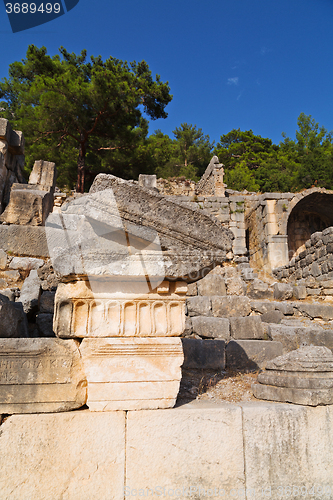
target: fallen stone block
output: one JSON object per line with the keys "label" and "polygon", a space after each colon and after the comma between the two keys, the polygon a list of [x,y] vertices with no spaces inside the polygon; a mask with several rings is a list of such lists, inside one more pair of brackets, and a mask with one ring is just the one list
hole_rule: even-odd
{"label": "fallen stone block", "polygon": [[282,355],[283,349],[281,342],[253,340],[232,340],[227,344],[226,351],[226,368],[237,371],[251,371],[261,369],[265,367],[268,361],[278,356]]}
{"label": "fallen stone block", "polygon": [[262,340],[266,338],[264,331],[263,324],[259,316],[250,316],[246,317],[230,317],[230,329],[231,337],[235,339],[246,339],[253,340],[255,339]]}
{"label": "fallen stone block", "polygon": [[41,313],[49,313],[53,314],[54,312],[55,292],[48,291],[45,291],[41,294],[40,298],[40,302],[39,309]]}
{"label": "fallen stone block", "polygon": [[286,283],[275,283],[274,286],[274,299],[283,300],[287,300],[292,298],[293,294],[293,287],[290,285]]}
{"label": "fallen stone block", "polygon": [[199,316],[195,316],[191,318],[192,322],[193,332],[194,333],[202,337],[211,338],[220,338],[227,341],[230,337],[230,329],[229,320],[226,318],[222,318]]}
{"label": "fallen stone block", "polygon": [[7,296],[0,295],[0,338],[17,338],[27,336],[26,327],[26,318],[23,312],[14,306]]}
{"label": "fallen stone block", "polygon": [[272,290],[267,283],[262,281],[258,279],[254,279],[254,281],[248,286],[247,295],[249,297],[252,299],[265,299],[272,298],[273,296],[273,292]]}
{"label": "fallen stone block", "polygon": [[248,297],[238,296],[224,296],[226,297],[213,296],[211,298],[212,310],[213,316],[218,317],[231,317],[246,316],[250,314],[251,310],[250,301]]}
{"label": "fallen stone block", "polygon": [[24,257],[14,257],[11,261],[9,265],[9,269],[13,269],[18,270],[18,269],[25,270],[36,270],[40,268],[44,264],[44,260],[36,258]]}
{"label": "fallen stone block", "polygon": [[39,226],[2,225],[0,225],[0,247],[7,252],[10,252],[16,255],[21,255],[45,258],[49,256],[49,252],[46,238],[45,227]]}
{"label": "fallen stone block", "polygon": [[226,296],[226,290],[225,281],[223,277],[217,274],[209,274],[198,282],[197,281],[198,295],[205,296],[213,296],[211,295],[220,296]]}
{"label": "fallen stone block", "polygon": [[17,413],[37,413],[66,411],[83,406],[86,402],[87,390],[87,384],[77,342],[70,340],[30,338],[31,339],[0,339],[0,413],[10,414]]}
{"label": "fallen stone block", "polygon": [[20,296],[17,302],[22,303],[24,312],[27,313],[33,312],[37,310],[39,305],[39,301],[41,289],[41,282],[37,274],[37,270],[31,270],[29,276],[25,280],[22,286]]}
{"label": "fallen stone block", "polygon": [[[185,328],[185,301],[186,287],[183,282],[162,282],[158,288],[150,293],[142,292],[142,286],[146,289],[146,282],[140,282],[133,280],[123,281],[110,278],[94,282],[87,280],[59,284],[55,298],[54,330],[57,336],[63,338],[112,337],[169,337],[180,336]],[[201,297],[194,297],[187,300],[197,299]]]}
{"label": "fallen stone block", "polygon": [[[245,483],[241,408],[227,403],[220,406],[202,409],[185,405],[173,410],[129,412],[127,419],[126,460],[128,490],[147,491],[148,485],[158,485],[160,490],[168,492],[178,498],[184,493],[188,499],[193,500],[203,496],[203,490],[214,496],[214,487],[217,492],[216,498],[229,498],[229,491],[244,491]],[[188,487],[183,479],[188,477]]]}
{"label": "fallen stone block", "polygon": [[184,359],[181,338],[110,338],[86,339],[81,342],[80,349],[88,382],[88,396],[87,405],[91,411],[132,410],[146,409],[169,408],[174,406],[179,390],[181,375],[181,369]]}
{"label": "fallen stone block", "polygon": [[[29,415],[16,415],[8,417],[1,425],[0,450],[3,461],[0,472],[1,492],[2,499],[19,500],[46,500],[66,498],[72,500],[99,500],[106,499],[119,500],[124,497],[125,445],[125,412],[92,413],[86,410],[72,412]],[[56,470],[57,474],[50,474],[50,470]]]}
{"label": "fallen stone block", "polygon": [[307,290],[305,286],[304,285],[301,285],[297,286],[293,286],[293,295],[296,300],[301,300],[306,298],[307,296]]}
{"label": "fallen stone block", "polygon": [[53,314],[47,313],[38,313],[36,317],[36,324],[39,332],[39,336],[42,337],[55,337],[55,334],[53,330]]}
{"label": "fallen stone block", "polygon": [[53,207],[53,193],[46,191],[40,190],[37,186],[14,183],[12,186],[11,190],[9,203],[0,217],[0,221],[7,224],[23,225],[44,226],[47,218]]}
{"label": "fallen stone block", "polygon": [[225,369],[225,349],[226,343],[222,340],[194,339],[193,338],[181,338],[184,355],[184,362],[182,368],[187,369],[212,370],[216,370],[220,371]]}

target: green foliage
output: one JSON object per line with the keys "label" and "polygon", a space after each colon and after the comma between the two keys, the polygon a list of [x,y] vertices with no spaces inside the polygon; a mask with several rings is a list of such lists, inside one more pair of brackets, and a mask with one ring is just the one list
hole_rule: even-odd
{"label": "green foliage", "polygon": [[141,108],[150,119],[166,118],[165,107],[172,100],[168,83],[161,83],[159,75],[154,81],[146,61],[129,63],[110,57],[104,63],[100,56],[90,58],[90,62],[86,62],[87,56],[85,49],[80,55],[70,54],[62,46],[59,50],[60,55],[48,56],[45,46],[40,49],[30,44],[25,59],[10,65],[8,79],[3,79],[0,85],[0,98],[5,100],[0,104],[4,109],[2,115],[10,119],[16,127],[24,132],[28,146],[27,159],[30,164],[41,157],[59,161],[60,181],[71,183],[75,177],[73,154],[77,159],[77,186],[79,191],[83,191],[86,170],[92,175],[95,170],[100,171],[101,164],[110,171],[127,169],[122,176],[126,177],[134,164],[133,157],[129,169],[125,158],[135,150],[136,159],[143,161],[146,153],[138,147],[145,141],[147,133],[147,121],[142,115]]}
{"label": "green foliage", "polygon": [[240,191],[246,190],[251,191],[259,191],[259,185],[255,181],[254,175],[252,173],[244,160],[242,160],[232,169],[228,170],[225,178],[228,188]]}

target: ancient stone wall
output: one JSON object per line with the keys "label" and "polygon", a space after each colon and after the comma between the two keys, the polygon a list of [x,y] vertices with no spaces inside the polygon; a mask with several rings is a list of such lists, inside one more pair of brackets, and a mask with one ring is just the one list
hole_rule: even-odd
{"label": "ancient stone wall", "polygon": [[10,123],[5,118],[0,118],[0,214],[9,203],[11,186],[15,183],[27,183],[23,176],[23,171],[25,159],[24,154],[24,146],[25,142],[22,132],[12,130]]}

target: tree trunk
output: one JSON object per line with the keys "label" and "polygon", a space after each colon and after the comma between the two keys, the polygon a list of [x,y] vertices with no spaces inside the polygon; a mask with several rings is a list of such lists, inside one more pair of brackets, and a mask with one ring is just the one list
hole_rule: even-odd
{"label": "tree trunk", "polygon": [[77,166],[78,170],[77,182],[76,191],[79,193],[84,193],[85,171],[85,161],[86,149],[86,145],[85,141],[81,141],[80,144],[79,154]]}

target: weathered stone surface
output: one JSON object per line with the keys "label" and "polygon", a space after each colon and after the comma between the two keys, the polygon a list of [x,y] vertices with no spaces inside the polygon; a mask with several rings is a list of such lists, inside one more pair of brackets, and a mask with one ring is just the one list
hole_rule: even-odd
{"label": "weathered stone surface", "polygon": [[276,370],[292,372],[333,372],[333,355],[330,349],[322,346],[303,346],[303,347],[271,360],[266,367],[269,370]]}
{"label": "weathered stone surface", "polygon": [[250,314],[251,310],[250,301],[248,297],[239,296],[226,296],[224,297],[214,296],[211,297],[212,309],[213,316],[218,317],[229,317],[246,316]]}
{"label": "weathered stone surface", "polygon": [[5,414],[24,413],[56,412],[69,410],[83,406],[86,402],[87,386],[77,342],[72,340],[66,341],[58,339],[46,339],[37,338],[33,339],[0,339],[0,412]]}
{"label": "weathered stone surface", "polygon": [[188,297],[192,296],[196,296],[198,292],[197,291],[197,283],[196,282],[188,284],[188,288],[187,295]]}
{"label": "weathered stone surface", "polygon": [[[122,500],[124,493],[125,447],[125,412],[92,413],[87,410],[73,412],[31,415],[17,415],[9,417],[1,426],[0,451],[3,460],[0,472],[1,496],[3,500],[49,500],[53,499],[80,500],[84,499],[95,500],[109,499],[114,500]],[[57,474],[49,474],[52,469]]]}
{"label": "weathered stone surface", "polygon": [[284,283],[275,283],[274,286],[274,298],[280,300],[287,300],[293,297],[293,288],[290,284]]}
{"label": "weathered stone surface", "polygon": [[36,317],[36,324],[39,332],[39,336],[44,337],[55,337],[55,334],[53,330],[53,314],[47,313],[39,313]]}
{"label": "weathered stone surface", "polygon": [[319,407],[315,408],[279,403],[258,402],[252,403],[242,403],[244,444],[248,498],[289,498],[295,500],[308,497],[321,498],[321,487],[327,490],[327,499],[331,496],[333,485],[333,450],[331,444],[331,438],[333,431],[333,407]]}
{"label": "weathered stone surface", "polygon": [[229,492],[245,488],[241,408],[234,405],[226,404],[213,408],[200,409],[186,405],[176,409],[150,412],[129,412],[127,422],[127,450],[126,455],[127,475],[126,486],[128,490],[147,491],[147,488],[158,486],[176,498],[181,498],[185,487],[186,498],[192,500],[204,497],[203,490],[214,498],[214,487],[218,491],[215,498],[229,498]]}
{"label": "weathered stone surface", "polygon": [[303,313],[307,314],[309,317],[314,318],[320,318],[326,321],[328,321],[333,320],[333,306],[331,305],[319,304],[320,303],[313,304],[303,303],[297,305],[297,309]]}
{"label": "weathered stone surface", "polygon": [[247,339],[252,340],[256,339],[261,340],[266,338],[264,331],[263,324],[259,316],[250,316],[246,317],[230,317],[230,333],[232,338],[237,339]]}
{"label": "weathered stone surface", "polygon": [[31,270],[35,270],[39,268],[44,264],[44,260],[36,258],[24,257],[14,257],[11,261],[9,265],[9,269],[14,269]]}
{"label": "weathered stone surface", "polygon": [[39,309],[41,313],[54,313],[55,292],[48,291],[44,291],[41,296],[40,299],[40,304]]}
{"label": "weathered stone surface", "polygon": [[106,339],[84,339],[80,347],[88,383],[88,397],[87,404],[91,411],[99,411],[168,408],[174,406],[178,394],[181,376],[181,369],[184,359],[181,340],[176,338],[110,338]]}
{"label": "weathered stone surface", "polygon": [[281,342],[283,346],[283,352],[286,353],[290,351],[295,350],[302,346],[310,345],[325,346],[333,350],[333,330],[324,330],[320,328],[311,326],[307,327],[278,325],[276,324],[269,324],[269,334],[272,339],[273,340]]}
{"label": "weathered stone surface", "polygon": [[182,282],[170,282],[164,281],[153,293],[142,293],[142,283],[134,280],[119,281],[111,280],[100,280],[92,286],[92,281],[79,281],[72,283],[61,283],[58,287],[55,300],[54,330],[57,336],[65,338],[106,337],[156,337],[179,336],[183,333],[185,326],[185,303],[186,285]]}
{"label": "weathered stone surface", "polygon": [[282,311],[274,310],[263,314],[261,317],[262,322],[269,323],[274,323],[279,324],[284,317],[284,315],[280,312]]}
{"label": "weathered stone surface", "polygon": [[37,270],[31,270],[29,276],[25,280],[22,286],[20,296],[18,302],[22,303],[24,312],[29,314],[29,312],[37,309],[39,304],[40,292],[41,291],[40,287],[41,283],[39,278],[37,274]]}
{"label": "weathered stone surface", "polygon": [[333,389],[303,389],[280,387],[270,385],[258,384],[253,384],[252,387],[253,393],[256,398],[272,401],[293,403],[295,404],[312,406],[325,405],[333,405]]}
{"label": "weathered stone surface", "polygon": [[149,189],[157,189],[157,180],[156,175],[139,174],[139,186],[142,187]]}
{"label": "weathered stone surface", "polygon": [[199,316],[195,316],[190,319],[192,320],[193,332],[202,337],[211,338],[219,338],[225,340],[229,340],[230,336],[230,329],[229,320],[226,318],[222,318]]}
{"label": "weathered stone surface", "polygon": [[265,299],[270,298],[274,295],[268,284],[258,279],[256,279],[248,286],[247,295],[247,296],[253,299]]}
{"label": "weathered stone surface", "polygon": [[35,162],[32,171],[29,178],[29,185],[37,185],[39,190],[49,191],[53,194],[55,189],[57,172],[56,171],[55,163],[41,160]]}
{"label": "weathered stone surface", "polygon": [[225,281],[223,277],[219,275],[215,274],[209,274],[201,280],[197,282],[198,291],[198,295],[205,296],[213,296],[211,295],[220,296],[226,296],[226,290]]}
{"label": "weathered stone surface", "polygon": [[180,277],[190,277],[194,279],[203,268],[209,269],[219,262],[223,262],[227,253],[231,248],[232,233],[212,218],[195,210],[179,205],[152,191],[110,175],[100,174],[96,178],[88,195],[81,197],[62,207],[62,217],[58,214],[51,214],[46,229],[54,269],[64,276],[72,274],[82,275],[128,275]]}
{"label": "weathered stone surface", "polygon": [[305,286],[303,285],[293,286],[293,295],[295,299],[300,300],[305,299],[307,296],[307,291]]}
{"label": "weathered stone surface", "polygon": [[226,347],[226,365],[228,369],[239,371],[257,370],[265,367],[268,361],[282,354],[282,346],[281,342],[253,340],[231,340]]}
{"label": "weathered stone surface", "polygon": [[190,316],[201,316],[199,315],[207,316],[211,314],[211,302],[209,297],[195,296],[197,297],[190,297],[186,299],[186,303],[187,311]]}
{"label": "weathered stone surface", "polygon": [[184,355],[184,362],[182,367],[186,369],[215,370],[224,370],[226,362],[225,359],[225,349],[226,343],[222,340],[206,340],[190,338],[182,338],[182,343]]}
{"label": "weathered stone surface", "polygon": [[15,338],[22,337],[26,336],[26,319],[23,312],[16,308],[6,295],[0,295],[0,338]]}
{"label": "weathered stone surface", "polygon": [[40,226],[45,224],[46,219],[53,207],[53,193],[37,189],[36,186],[14,183],[11,188],[10,201],[2,215],[0,217],[0,221],[7,224]]}
{"label": "weathered stone surface", "polygon": [[0,269],[3,270],[6,268],[7,262],[7,255],[5,251],[1,249],[0,250]]}
{"label": "weathered stone surface", "polygon": [[49,255],[45,230],[45,227],[37,226],[2,225],[0,225],[0,248],[15,255],[24,255],[34,257],[48,257]]}

